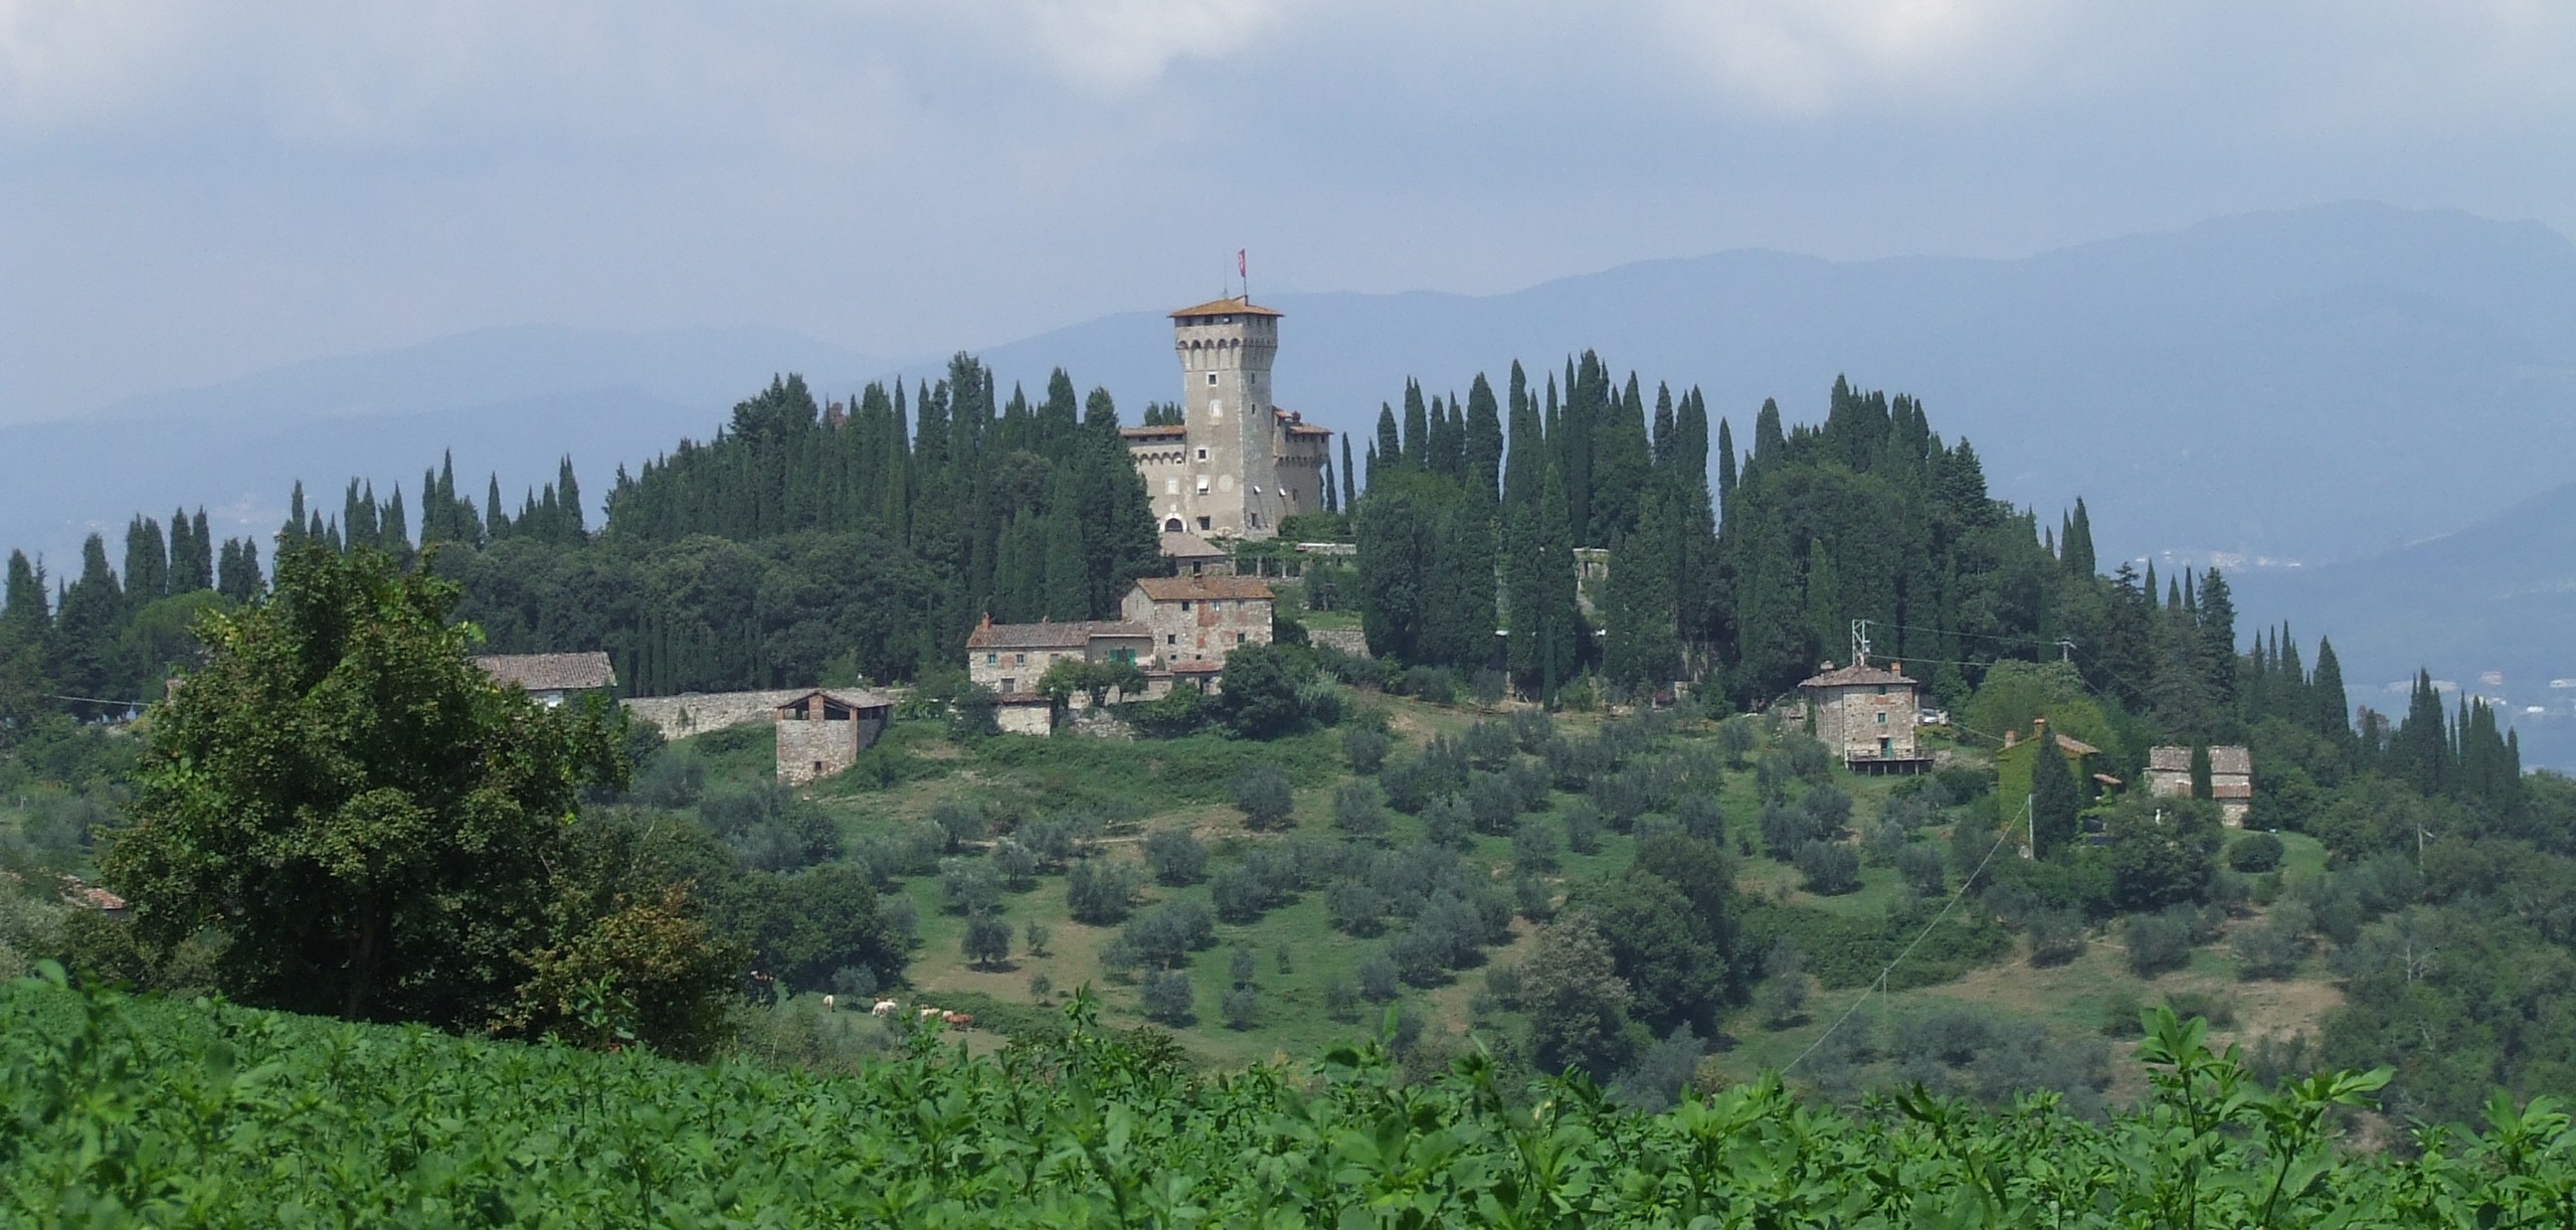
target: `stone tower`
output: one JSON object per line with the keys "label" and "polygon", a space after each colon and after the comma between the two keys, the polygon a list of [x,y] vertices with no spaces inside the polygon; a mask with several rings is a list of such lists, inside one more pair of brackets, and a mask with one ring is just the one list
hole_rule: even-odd
{"label": "stone tower", "polygon": [[1232,297],[1172,312],[1184,388],[1184,423],[1125,429],[1132,458],[1145,478],[1161,530],[1219,537],[1267,538],[1276,534],[1281,517],[1322,509],[1322,476],[1331,432],[1303,424],[1301,416],[1278,409],[1271,399],[1271,368],[1277,349],[1280,312]]}

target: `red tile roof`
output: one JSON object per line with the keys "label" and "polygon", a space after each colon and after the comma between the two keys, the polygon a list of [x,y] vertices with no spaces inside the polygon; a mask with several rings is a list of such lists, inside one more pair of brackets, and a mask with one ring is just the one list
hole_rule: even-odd
{"label": "red tile roof", "polygon": [[614,688],[616,676],[607,654],[600,651],[568,653],[478,656],[473,661],[498,683],[518,686],[530,692],[553,691],[576,691]]}
{"label": "red tile roof", "polygon": [[1251,304],[1245,296],[1221,299],[1174,311],[1169,315],[1176,319],[1189,317],[1219,315],[1247,315],[1277,317],[1284,315],[1276,310]]}
{"label": "red tile roof", "polygon": [[1196,576],[1192,577],[1140,577],[1134,584],[1155,602],[1213,599],[1271,600],[1275,596],[1265,582],[1257,578],[1226,576]]}
{"label": "red tile roof", "polygon": [[1820,688],[1890,684],[1913,685],[1917,682],[1899,672],[1864,664],[1858,664],[1835,669],[1830,669],[1805,680],[1799,685],[1803,688]]}
{"label": "red tile roof", "polygon": [[968,649],[1072,649],[1085,647],[1095,636],[1147,638],[1152,634],[1143,625],[1119,621],[1088,621],[1042,622],[1030,624],[994,624],[988,619],[970,633]]}
{"label": "red tile roof", "polygon": [[828,703],[835,703],[854,710],[891,709],[893,700],[881,694],[863,690],[842,691],[826,689],[814,689],[799,694],[773,706],[773,711],[782,711],[791,707],[800,706],[812,698],[821,697]]}

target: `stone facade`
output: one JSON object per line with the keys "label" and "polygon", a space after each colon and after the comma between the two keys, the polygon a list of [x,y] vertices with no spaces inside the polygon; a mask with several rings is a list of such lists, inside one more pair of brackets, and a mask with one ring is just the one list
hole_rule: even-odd
{"label": "stone facade", "polygon": [[[2220,808],[2223,822],[2230,827],[2241,827],[2253,796],[2250,750],[2242,745],[2210,746],[2211,792]],[[2147,779],[2153,797],[2191,797],[2190,747],[2169,745],[2150,748]]]}
{"label": "stone facade", "polygon": [[1272,401],[1271,370],[1278,343],[1279,312],[1233,297],[1174,311],[1176,352],[1184,377],[1183,424],[1125,428],[1131,459],[1145,479],[1158,525],[1163,532],[1255,539],[1272,537],[1284,516],[1322,510],[1322,472],[1329,456],[1330,430],[1304,424],[1301,415],[1278,409]]}
{"label": "stone facade", "polygon": [[967,645],[968,672],[973,682],[996,693],[1006,701],[1033,696],[1046,670],[1059,661],[1125,661],[1141,665],[1152,655],[1150,630],[1137,623],[1118,621],[1075,621],[1028,624],[994,624],[988,617],[971,633]]}
{"label": "stone facade", "polygon": [[1149,633],[1155,667],[1178,669],[1190,664],[1220,664],[1236,645],[1271,643],[1273,595],[1267,584],[1256,578],[1225,576],[1140,578],[1128,593],[1122,612],[1127,623],[1140,625]]}
{"label": "stone facade", "polygon": [[783,784],[802,785],[849,769],[860,752],[877,741],[891,717],[892,701],[866,692],[843,693],[811,689],[777,706],[772,712],[776,731],[776,776]]}
{"label": "stone facade", "polygon": [[1879,668],[1863,662],[1836,670],[1828,662],[1824,671],[1802,682],[1799,688],[1813,716],[1816,736],[1857,772],[1910,772],[1928,768],[1928,758],[1921,755],[1916,738],[1917,684],[1898,669]]}
{"label": "stone facade", "polygon": [[655,723],[669,739],[679,739],[720,729],[774,720],[774,711],[784,703],[814,690],[810,687],[722,693],[690,693],[661,697],[627,698],[619,703],[634,717]]}

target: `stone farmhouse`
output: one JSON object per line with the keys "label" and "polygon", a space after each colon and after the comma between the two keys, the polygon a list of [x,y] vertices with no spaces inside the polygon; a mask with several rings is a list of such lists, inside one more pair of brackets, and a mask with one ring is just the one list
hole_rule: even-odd
{"label": "stone farmhouse", "polygon": [[1828,661],[1821,672],[1798,685],[1815,723],[1815,734],[1855,772],[1874,774],[1923,772],[1931,767],[1931,759],[1921,753],[1916,736],[1917,682],[1903,675],[1900,663],[1887,668],[1872,666],[1865,659],[1838,669]]}
{"label": "stone farmhouse", "polygon": [[1189,663],[1222,662],[1228,652],[1243,644],[1267,644],[1271,641],[1274,595],[1267,584],[1257,578],[1230,576],[1140,578],[1129,592],[1121,610],[1127,622],[1143,626],[1150,634],[1155,664],[1170,670]]}
{"label": "stone farmhouse", "polygon": [[1271,368],[1277,350],[1280,313],[1237,296],[1174,311],[1176,352],[1184,375],[1183,423],[1122,428],[1133,462],[1145,480],[1157,523],[1164,533],[1252,539],[1273,537],[1283,516],[1322,510],[1322,478],[1332,433],[1274,405],[1271,399]]}
{"label": "stone farmhouse", "polygon": [[779,704],[772,710],[776,734],[776,777],[783,784],[800,785],[840,773],[855,763],[858,753],[875,743],[892,717],[892,699],[866,691],[845,692],[814,689]]}
{"label": "stone farmhouse", "polygon": [[[2243,745],[2210,746],[2211,795],[2219,805],[2224,824],[2241,828],[2253,796],[2250,750]],[[2191,748],[2171,745],[2150,748],[2147,772],[2148,783],[2153,797],[2190,797],[2193,793],[2190,768]]]}
{"label": "stone farmhouse", "polygon": [[523,688],[531,698],[549,707],[561,705],[566,699],[589,693],[609,694],[615,689],[617,678],[607,653],[598,651],[568,653],[477,656],[472,660],[498,684]]}
{"label": "stone farmhouse", "polygon": [[1166,531],[1159,535],[1158,551],[1162,558],[1171,561],[1176,576],[1229,575],[1235,571],[1231,554],[1191,533]]}
{"label": "stone farmhouse", "polygon": [[1273,597],[1267,585],[1252,577],[1204,576],[1140,579],[1127,595],[1120,620],[996,624],[987,617],[969,636],[966,650],[969,679],[996,695],[996,722],[1005,733],[1051,734],[1060,715],[1053,700],[1038,691],[1039,681],[1058,662],[1124,662],[1137,666],[1146,680],[1141,699],[1158,699],[1178,685],[1212,691],[1227,656],[1237,645],[1270,643]]}

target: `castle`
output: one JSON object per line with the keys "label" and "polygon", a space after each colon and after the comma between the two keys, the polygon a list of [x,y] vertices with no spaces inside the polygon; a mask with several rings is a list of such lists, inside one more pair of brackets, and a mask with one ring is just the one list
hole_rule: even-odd
{"label": "castle", "polygon": [[1247,540],[1273,537],[1284,516],[1322,510],[1330,430],[1305,424],[1300,415],[1277,408],[1270,400],[1270,371],[1277,347],[1279,312],[1237,296],[1174,311],[1176,351],[1184,374],[1183,423],[1123,428],[1132,461],[1146,481],[1160,531]]}

